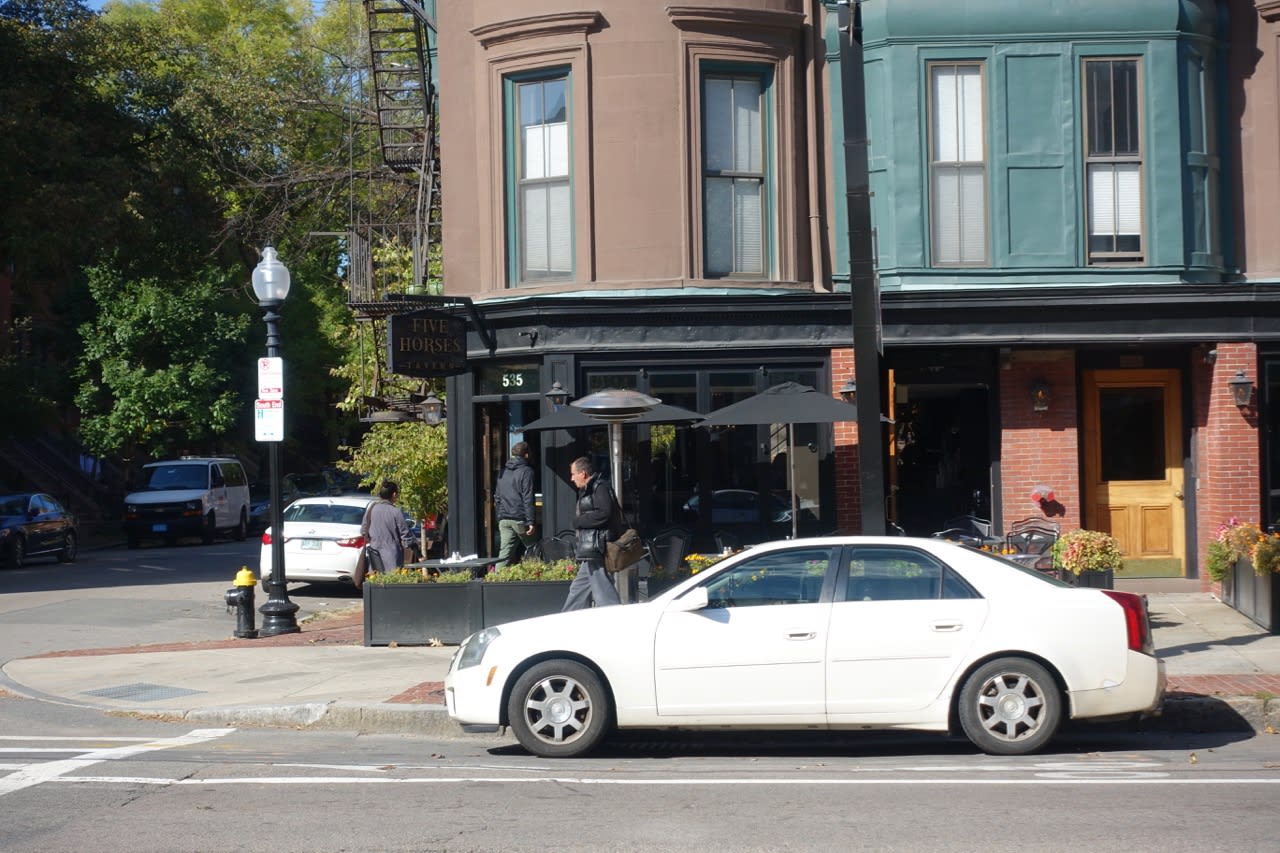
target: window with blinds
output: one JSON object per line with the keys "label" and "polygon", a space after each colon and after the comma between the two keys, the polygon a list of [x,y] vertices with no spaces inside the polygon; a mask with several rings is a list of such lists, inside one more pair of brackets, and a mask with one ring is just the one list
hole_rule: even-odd
{"label": "window with blinds", "polygon": [[1090,263],[1134,263],[1144,261],[1143,221],[1141,113],[1139,95],[1139,68],[1137,59],[1091,58],[1084,60],[1085,156],[1088,232],[1087,250]]}
{"label": "window with blinds", "polygon": [[704,273],[707,277],[762,276],[766,274],[765,212],[767,205],[764,105],[765,84],[761,75],[717,75],[705,75],[702,82]]}
{"label": "window with blinds", "polygon": [[572,278],[572,215],[567,97],[568,76],[560,76],[549,79],[523,81],[515,84],[515,125],[519,130],[516,141],[516,229],[519,245],[519,276],[522,283]]}
{"label": "window with blinds", "polygon": [[985,142],[985,107],[982,63],[932,63],[929,67],[930,148],[929,155],[931,254],[933,266],[984,266],[988,265],[987,242],[987,172]]}

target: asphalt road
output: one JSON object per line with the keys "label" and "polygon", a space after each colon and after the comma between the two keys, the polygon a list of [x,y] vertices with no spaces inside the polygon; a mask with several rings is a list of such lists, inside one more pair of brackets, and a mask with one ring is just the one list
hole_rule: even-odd
{"label": "asphalt road", "polygon": [[[963,740],[911,734],[631,735],[613,740],[593,758],[553,761],[531,758],[508,736],[435,738],[281,729],[206,728],[0,696],[0,848],[9,853],[32,851],[622,851],[888,850],[1007,851],[1262,850],[1274,847],[1275,802],[1280,790],[1280,737],[1247,733],[1192,734],[1091,726],[1062,736],[1051,753],[1014,759],[979,755]],[[0,659],[46,651],[228,637],[235,620],[222,606],[222,595],[240,565],[256,566],[256,542],[89,553],[73,567],[41,562],[16,572],[0,572]],[[356,596],[349,589],[295,587],[290,594],[304,612],[350,605]]]}

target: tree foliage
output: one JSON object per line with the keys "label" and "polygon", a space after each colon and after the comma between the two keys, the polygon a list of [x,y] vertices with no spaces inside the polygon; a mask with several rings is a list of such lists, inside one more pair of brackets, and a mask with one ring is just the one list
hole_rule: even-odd
{"label": "tree foliage", "polygon": [[399,485],[402,505],[418,517],[444,511],[447,507],[447,452],[446,429],[443,425],[432,426],[422,422],[375,423],[364,436],[360,446],[342,448],[349,453],[349,459],[337,463],[340,468],[360,475],[363,484],[375,487],[383,480],[392,479]]}
{"label": "tree foliage", "polygon": [[180,293],[156,279],[128,279],[105,265],[90,270],[89,289],[98,308],[97,318],[81,327],[85,355],[76,374],[81,382],[76,401],[86,414],[80,428],[85,445],[95,454],[123,449],[128,457],[134,448],[150,455],[169,455],[193,442],[215,451],[220,437],[234,428],[243,401],[232,385],[227,365],[242,357],[247,316],[227,309],[229,283],[224,272],[209,268],[187,279]]}

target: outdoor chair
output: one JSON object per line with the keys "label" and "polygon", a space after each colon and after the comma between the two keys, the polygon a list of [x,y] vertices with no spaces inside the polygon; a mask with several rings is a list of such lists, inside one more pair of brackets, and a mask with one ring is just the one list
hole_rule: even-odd
{"label": "outdoor chair", "polygon": [[541,559],[547,562],[552,562],[563,559],[572,559],[574,555],[573,542],[573,531],[561,531],[554,536],[545,537],[530,548],[530,555]]}
{"label": "outdoor chair", "polygon": [[650,573],[660,569],[667,573],[674,573],[679,570],[689,552],[689,548],[692,537],[690,531],[681,527],[665,528],[655,535],[648,543]]}
{"label": "outdoor chair", "polygon": [[1023,565],[1047,572],[1053,568],[1052,549],[1060,534],[1060,524],[1041,518],[1028,518],[1012,524],[1006,538],[1006,556]]}
{"label": "outdoor chair", "polygon": [[741,541],[738,536],[730,532],[717,530],[714,534],[717,548],[723,553],[727,550],[732,551],[736,551],[741,549]]}

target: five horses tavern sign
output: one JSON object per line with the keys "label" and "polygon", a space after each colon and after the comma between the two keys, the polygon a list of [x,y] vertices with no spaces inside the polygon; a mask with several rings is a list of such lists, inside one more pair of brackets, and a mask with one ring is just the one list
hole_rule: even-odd
{"label": "five horses tavern sign", "polygon": [[388,340],[388,369],[394,374],[425,378],[453,376],[467,372],[466,345],[466,320],[443,312],[424,309],[404,314],[389,317]]}

